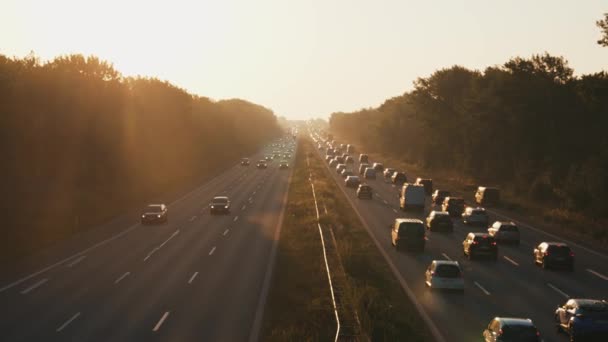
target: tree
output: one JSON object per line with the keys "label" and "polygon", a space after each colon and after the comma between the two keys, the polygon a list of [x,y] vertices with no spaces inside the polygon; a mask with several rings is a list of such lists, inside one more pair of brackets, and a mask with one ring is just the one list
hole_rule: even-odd
{"label": "tree", "polygon": [[596,21],[596,25],[602,30],[602,38],[597,41],[598,44],[604,47],[608,47],[608,13],[604,13],[604,18],[601,20]]}

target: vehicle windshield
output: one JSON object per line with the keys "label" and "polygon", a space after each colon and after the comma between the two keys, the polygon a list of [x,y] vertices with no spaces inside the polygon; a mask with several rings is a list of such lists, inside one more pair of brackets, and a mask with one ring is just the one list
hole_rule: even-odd
{"label": "vehicle windshield", "polygon": [[152,213],[161,213],[163,211],[162,206],[158,205],[149,205],[146,211]]}
{"label": "vehicle windshield", "polygon": [[214,198],[213,200],[213,204],[226,204],[228,203],[228,199],[226,198]]}
{"label": "vehicle windshield", "polygon": [[502,225],[500,228],[501,231],[510,232],[518,232],[518,230],[517,226],[511,225]]}
{"label": "vehicle windshield", "polygon": [[461,271],[459,267],[455,265],[449,264],[445,264],[447,265],[440,265],[436,266],[435,272],[435,276],[436,275],[440,277],[451,278],[456,278],[460,277],[461,273]]}
{"label": "vehicle windshield", "polygon": [[425,229],[423,225],[419,223],[407,222],[400,224],[399,231],[399,236],[413,236],[417,237],[424,236],[425,232]]}

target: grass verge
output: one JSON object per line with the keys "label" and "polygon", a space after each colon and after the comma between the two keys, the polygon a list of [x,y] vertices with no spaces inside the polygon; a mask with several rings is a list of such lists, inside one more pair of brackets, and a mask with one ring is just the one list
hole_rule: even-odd
{"label": "grass verge", "polygon": [[[332,315],[327,279],[323,265],[321,245],[316,223],[308,172],[313,172],[319,206],[327,206],[328,214],[323,214],[320,221],[323,226],[332,226],[348,283],[346,288],[357,310],[363,334],[373,341],[431,341],[432,337],[410,301],[346,199],[314,150],[312,143],[307,139],[300,139],[294,173],[291,185],[273,281],[267,304],[261,341],[303,340],[320,341],[332,340],[335,332],[335,321]],[[306,163],[307,155],[310,165]]]}

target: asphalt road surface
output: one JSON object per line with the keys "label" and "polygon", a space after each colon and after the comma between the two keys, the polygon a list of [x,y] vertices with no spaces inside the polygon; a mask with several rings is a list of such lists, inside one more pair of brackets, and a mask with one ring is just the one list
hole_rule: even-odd
{"label": "asphalt road surface", "polygon": [[[114,228],[116,233],[97,242],[83,237],[80,247],[77,240],[66,242],[63,254],[60,246],[55,249],[55,259],[40,260],[38,267],[0,283],[0,341],[249,341],[261,304],[260,298],[271,259],[275,235],[285,203],[290,170],[279,170],[277,161],[270,163],[267,170],[256,169],[255,162],[264,156],[261,152],[249,158],[253,162],[248,167],[236,165],[169,205],[169,223],[161,225],[125,224],[123,218],[109,224],[125,225]],[[230,215],[210,215],[208,209],[209,200],[218,195],[230,196],[232,208]]]}
{"label": "asphalt road surface", "polygon": [[[332,167],[328,169],[346,195],[367,228],[375,238],[429,317],[445,341],[481,341],[483,331],[492,318],[499,316],[523,317],[532,319],[541,332],[544,341],[567,341],[566,335],[557,332],[554,322],[554,312],[557,306],[564,304],[567,298],[585,298],[608,299],[608,256],[604,253],[569,243],[575,255],[575,272],[545,270],[534,264],[532,254],[533,248],[543,241],[568,241],[545,233],[520,221],[521,241],[520,247],[499,245],[499,258],[497,262],[474,259],[470,261],[463,256],[462,242],[469,232],[487,231],[487,227],[473,227],[465,225],[459,220],[454,219],[454,233],[427,232],[428,240],[423,254],[409,254],[405,252],[397,252],[391,243],[389,224],[399,217],[424,219],[432,207],[428,196],[425,214],[399,211],[398,189],[388,182],[379,173],[377,180],[365,180],[374,190],[374,200],[358,200],[354,189],[344,187],[344,181]],[[464,294],[451,292],[431,291],[424,284],[424,274],[431,260],[458,260],[464,272],[465,286]],[[500,219],[507,219],[494,210],[490,210],[490,222]],[[406,173],[409,181],[419,176],[432,177],[432,175],[415,175]],[[352,168],[356,173],[360,164],[356,162]],[[323,161],[326,156],[320,152]]]}

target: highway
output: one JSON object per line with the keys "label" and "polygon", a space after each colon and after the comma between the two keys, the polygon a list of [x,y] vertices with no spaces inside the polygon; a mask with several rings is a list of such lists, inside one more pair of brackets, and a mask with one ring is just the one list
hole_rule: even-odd
{"label": "highway", "polygon": [[[416,254],[397,252],[391,243],[389,226],[395,218],[402,217],[424,219],[432,207],[428,195],[425,214],[406,213],[399,210],[398,190],[379,173],[377,180],[365,180],[374,190],[374,200],[358,200],[354,189],[345,188],[343,179],[328,165],[329,172],[344,192],[365,226],[382,250],[388,262],[393,265],[403,286],[409,288],[445,341],[483,341],[482,333],[491,319],[497,316],[525,317],[532,319],[541,332],[544,341],[567,341],[567,336],[556,331],[553,314],[557,306],[565,303],[567,298],[608,298],[608,256],[604,253],[569,243],[575,254],[575,272],[544,270],[533,263],[532,253],[534,246],[543,241],[568,241],[558,239],[520,221],[521,246],[509,246],[499,245],[499,261],[469,260],[463,256],[462,241],[469,232],[486,231],[487,227],[469,227],[454,218],[454,233],[427,232],[428,239],[424,253]],[[431,260],[457,260],[464,270],[465,293],[430,291],[424,284],[424,273]],[[405,173],[410,181],[419,177],[432,178],[432,175],[417,175]],[[490,210],[490,222],[494,222],[499,212]],[[353,168],[356,172],[359,166],[357,152]],[[326,166],[324,152],[318,152]],[[381,160],[370,160],[370,164],[374,162],[384,162]],[[440,183],[433,186],[442,189]]]}
{"label": "highway", "polygon": [[[167,203],[169,207],[169,223],[160,225],[125,224],[130,220],[120,218],[110,223],[116,225],[114,235],[95,241],[83,236],[79,245],[78,240],[66,242],[64,250],[59,245],[53,259],[44,258],[28,273],[0,282],[0,340],[8,341],[249,341],[262,312],[264,292],[275,246],[276,233],[280,226],[286,199],[290,170],[279,170],[277,161],[271,162],[267,169],[257,169],[255,164],[267,150],[250,156],[251,166],[235,165],[172,203]],[[232,203],[231,214],[210,216],[207,206],[213,197],[218,195],[229,196]]]}

